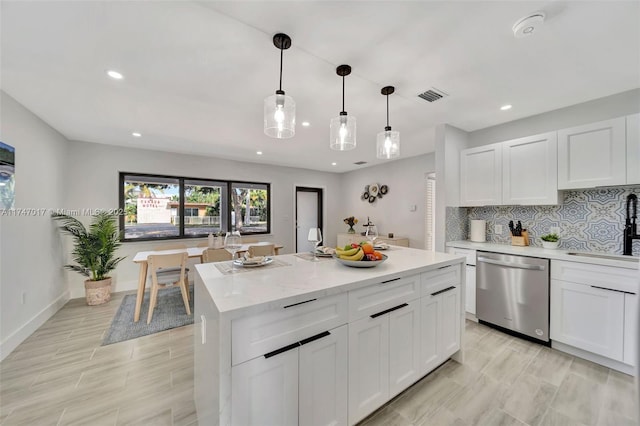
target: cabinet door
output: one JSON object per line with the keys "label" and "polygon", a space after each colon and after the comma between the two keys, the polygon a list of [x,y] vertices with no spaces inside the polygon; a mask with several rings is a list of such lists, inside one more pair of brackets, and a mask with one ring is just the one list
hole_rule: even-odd
{"label": "cabinet door", "polygon": [[345,325],[330,331],[329,335],[313,341],[300,347],[299,372],[299,424],[312,426],[329,425],[339,426],[348,424],[347,398],[347,326]]}
{"label": "cabinet door", "polygon": [[439,354],[440,362],[445,360],[460,349],[461,321],[460,302],[460,287],[455,287],[437,296],[441,298],[439,315],[440,317],[440,349]]}
{"label": "cabinet door", "polygon": [[442,299],[438,296],[424,296],[421,300],[421,323],[420,332],[421,336],[420,340],[421,348],[420,356],[421,366],[421,374],[423,375],[435,369],[439,364],[440,358],[438,354],[442,352],[440,349],[440,342],[441,340],[439,336],[441,329],[440,303]]}
{"label": "cabinet door", "polygon": [[568,189],[589,188],[599,186],[622,185],[626,183],[626,142],[625,117],[614,119],[558,131],[558,189]]}
{"label": "cabinet door", "polygon": [[460,164],[461,170],[461,207],[493,205],[497,205],[501,204],[502,192],[502,145],[499,143],[461,151],[461,160]]}
{"label": "cabinet door", "polygon": [[640,184],[640,114],[635,114],[626,117],[626,129],[627,133],[626,137],[627,157],[627,184]]}
{"label": "cabinet door", "polygon": [[421,348],[420,341],[420,299],[410,301],[406,307],[393,311],[389,314],[389,387],[390,393],[389,397],[393,397],[412,384],[421,376],[421,371],[420,352]]}
{"label": "cabinet door", "polygon": [[476,266],[466,266],[466,282],[465,297],[466,295],[465,306],[466,312],[476,315]]}
{"label": "cabinet door", "polygon": [[349,361],[348,365],[349,385],[349,423],[354,424],[375,410],[389,399],[389,319],[387,314],[374,318],[367,317],[349,324]]}
{"label": "cabinet door", "polygon": [[619,361],[623,361],[624,299],[624,293],[596,288],[588,285],[555,280],[551,280],[551,302],[550,335],[551,339],[594,353]]}
{"label": "cabinet door", "polygon": [[298,348],[267,358],[262,356],[232,367],[232,424],[236,425],[298,425]]}
{"label": "cabinet door", "polygon": [[624,294],[625,303],[624,312],[625,313],[624,326],[624,348],[623,361],[627,364],[635,366],[638,359],[636,355],[638,350],[639,329],[638,326],[638,301],[639,299],[637,294]]}
{"label": "cabinet door", "polygon": [[553,132],[509,141],[503,143],[502,204],[509,205],[545,205],[558,204],[557,159],[557,133]]}

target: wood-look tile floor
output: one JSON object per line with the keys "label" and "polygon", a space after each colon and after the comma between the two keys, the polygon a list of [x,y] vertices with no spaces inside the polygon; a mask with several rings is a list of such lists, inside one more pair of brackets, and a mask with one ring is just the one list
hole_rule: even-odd
{"label": "wood-look tile floor", "polygon": [[[82,299],[72,300],[0,363],[0,425],[198,425],[193,398],[193,325],[102,347],[100,343],[124,295],[115,293],[111,302],[103,306],[87,307]],[[466,327],[466,360],[464,365],[449,361],[363,421],[362,425],[490,425],[638,425],[633,378],[586,361],[516,338],[468,321]]]}

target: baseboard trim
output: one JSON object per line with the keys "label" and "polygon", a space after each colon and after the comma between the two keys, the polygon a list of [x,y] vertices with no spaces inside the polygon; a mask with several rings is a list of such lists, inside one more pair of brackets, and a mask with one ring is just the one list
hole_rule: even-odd
{"label": "baseboard trim", "polygon": [[0,361],[10,354],[17,347],[58,311],[70,300],[70,293],[68,290],[48,305],[32,318],[2,341],[0,344]]}
{"label": "baseboard trim", "polygon": [[608,358],[562,343],[552,340],[552,344],[551,347],[558,350],[587,360],[621,372],[633,376],[637,375],[634,367],[612,359]]}

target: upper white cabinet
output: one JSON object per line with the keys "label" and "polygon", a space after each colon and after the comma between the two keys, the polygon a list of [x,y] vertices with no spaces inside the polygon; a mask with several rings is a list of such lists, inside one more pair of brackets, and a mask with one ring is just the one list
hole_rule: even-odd
{"label": "upper white cabinet", "polygon": [[502,143],[493,144],[461,151],[460,168],[461,166],[461,183],[460,204],[464,207],[468,207],[490,205],[498,205],[502,203]]}
{"label": "upper white cabinet", "polygon": [[626,120],[627,142],[627,184],[640,184],[640,114],[635,114],[633,115],[627,116]]}
{"label": "upper white cabinet", "polygon": [[503,160],[502,179],[502,205],[545,205],[558,204],[557,136],[556,132],[542,134],[513,140],[502,143]]}
{"label": "upper white cabinet", "polygon": [[590,188],[598,186],[625,185],[627,179],[626,172],[626,140],[625,117],[613,119],[558,131],[558,189],[569,189]]}

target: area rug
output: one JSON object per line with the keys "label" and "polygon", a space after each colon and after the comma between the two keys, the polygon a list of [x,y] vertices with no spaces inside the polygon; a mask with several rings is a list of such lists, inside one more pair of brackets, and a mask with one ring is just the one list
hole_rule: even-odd
{"label": "area rug", "polygon": [[149,291],[145,292],[144,298],[141,309],[140,319],[137,323],[133,321],[135,308],[136,298],[135,294],[125,296],[102,343],[102,346],[136,338],[183,326],[193,324],[194,320],[193,313],[194,307],[193,303],[194,297],[192,286],[190,290],[190,307],[192,314],[187,316],[179,287],[171,287],[166,289],[159,289],[157,304],[150,324],[146,323],[149,305]]}

